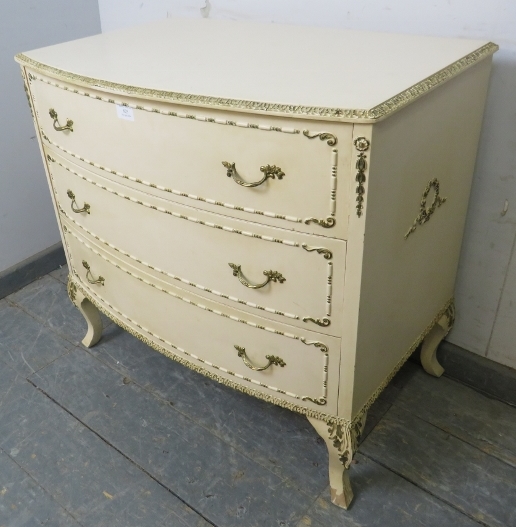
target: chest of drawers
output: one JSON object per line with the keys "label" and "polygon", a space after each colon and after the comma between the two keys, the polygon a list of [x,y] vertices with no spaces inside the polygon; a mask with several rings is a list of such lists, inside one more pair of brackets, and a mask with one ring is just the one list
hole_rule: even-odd
{"label": "chest of drawers", "polygon": [[306,415],[328,446],[332,502],[346,508],[353,497],[347,472],[370,405],[415,349],[422,343],[422,364],[430,374],[443,374],[434,351],[454,322],[453,290],[491,62],[496,47],[493,43],[201,20],[168,20],[159,23],[89,38],[18,55],[69,264],[69,296],[85,317],[89,329],[83,343],[92,347],[101,337],[100,311],[161,353],[228,386]]}

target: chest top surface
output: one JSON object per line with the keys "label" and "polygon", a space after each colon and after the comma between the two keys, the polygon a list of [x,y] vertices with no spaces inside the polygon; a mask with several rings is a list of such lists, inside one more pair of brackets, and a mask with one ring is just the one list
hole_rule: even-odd
{"label": "chest top surface", "polygon": [[485,41],[352,31],[338,29],[200,19],[167,19],[155,23],[134,27],[35,50],[17,56],[17,60],[78,84],[136,96],[163,99],[175,102],[236,110],[346,121],[377,121],[496,51],[497,45]]}

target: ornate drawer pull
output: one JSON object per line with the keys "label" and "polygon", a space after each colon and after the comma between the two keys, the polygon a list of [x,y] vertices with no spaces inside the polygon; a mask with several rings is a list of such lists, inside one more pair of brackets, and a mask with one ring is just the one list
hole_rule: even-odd
{"label": "ornate drawer pull", "polygon": [[278,167],[274,165],[268,165],[260,167],[260,171],[264,173],[264,177],[260,181],[249,183],[242,179],[236,170],[235,163],[231,163],[224,161],[222,163],[227,170],[227,176],[232,177],[235,182],[240,185],[246,187],[256,187],[262,184],[269,178],[275,179],[276,177],[280,180],[285,176],[284,172]]}
{"label": "ornate drawer pull", "polygon": [[[90,206],[88,203],[84,203],[84,205],[82,208],[78,208],[77,205],[75,195],[71,190],[67,190],[67,196],[72,200],[71,204],[71,208],[74,213],[80,213],[85,212],[90,215]],[[74,206],[75,203],[75,208]]]}
{"label": "ornate drawer pull", "polygon": [[242,346],[234,345],[235,349],[237,349],[239,358],[241,357],[245,365],[249,368],[255,371],[262,371],[268,369],[272,365],[277,365],[281,367],[286,366],[286,363],[279,357],[271,355],[266,355],[266,359],[268,360],[268,364],[263,367],[259,367],[252,364],[249,360],[246,354],[245,348],[241,347]]}
{"label": "ornate drawer pull", "polygon": [[90,266],[84,259],[82,262],[83,267],[87,270],[86,277],[89,283],[92,284],[99,284],[104,285],[104,283],[105,279],[101,276],[97,277],[99,278],[95,280],[91,272]]}
{"label": "ornate drawer pull", "polygon": [[65,126],[60,126],[58,120],[58,115],[56,111],[52,108],[48,111],[50,116],[54,121],[53,122],[53,126],[56,131],[62,131],[69,130],[73,133],[73,121],[69,119],[67,119],[66,124]]}
{"label": "ornate drawer pull", "polygon": [[233,270],[233,276],[238,277],[239,281],[245,286],[252,289],[258,289],[263,287],[267,285],[270,281],[282,283],[286,281],[282,274],[276,271],[271,270],[267,271],[263,271],[263,273],[267,278],[263,283],[259,284],[254,284],[249,281],[243,274],[241,270],[241,266],[233,263],[228,264]]}

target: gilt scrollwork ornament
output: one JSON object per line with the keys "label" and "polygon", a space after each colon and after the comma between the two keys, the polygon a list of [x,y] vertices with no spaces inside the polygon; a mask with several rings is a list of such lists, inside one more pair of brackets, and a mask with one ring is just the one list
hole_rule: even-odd
{"label": "gilt scrollwork ornament", "polygon": [[67,285],[67,289],[68,295],[71,301],[75,304],[76,302],[77,291],[77,287],[75,283],[71,280],[69,278]]}
{"label": "gilt scrollwork ornament", "polygon": [[326,219],[320,219],[312,217],[304,220],[304,223],[308,225],[309,224],[313,222],[325,228],[329,228],[333,227],[336,223],[336,222],[335,218],[331,217],[327,217]]}
{"label": "gilt scrollwork ornament", "polygon": [[328,145],[330,146],[334,146],[336,145],[338,141],[336,136],[330,133],[326,132],[321,132],[310,135],[310,134],[309,130],[303,130],[303,135],[309,139],[313,139],[319,137],[321,141],[325,141],[326,140]]}
{"label": "gilt scrollwork ornament", "polygon": [[363,430],[367,413],[363,412],[348,425],[336,422],[332,422],[328,423],[328,430],[329,438],[333,443],[339,454],[339,459],[346,469],[350,467],[353,456],[357,449],[359,440]]}
{"label": "gilt scrollwork ornament", "polygon": [[363,153],[368,150],[370,145],[369,140],[364,137],[358,137],[354,142],[355,148],[360,152],[357,157],[356,166],[357,173],[355,179],[358,184],[356,188],[356,204],[357,216],[361,217],[363,210],[365,188],[364,184],[366,180],[365,172],[367,168],[367,162],[366,160],[367,156]]}
{"label": "gilt scrollwork ornament", "polygon": [[[416,230],[418,225],[422,226],[424,223],[428,222],[430,218],[434,213],[436,209],[446,202],[447,198],[440,197],[440,184],[437,178],[433,178],[427,185],[421,199],[420,206],[420,211],[418,215],[415,219],[411,227],[404,236],[405,239]],[[429,193],[433,188],[434,192],[434,197],[430,207],[427,208],[427,201]]]}
{"label": "gilt scrollwork ornament", "polygon": [[451,302],[446,310],[444,314],[447,320],[448,326],[451,329],[453,327],[455,320],[455,303]]}
{"label": "gilt scrollwork ornament", "polygon": [[319,254],[322,254],[325,259],[330,260],[332,259],[332,253],[330,250],[323,247],[313,247],[303,243],[302,248],[309,252],[315,251]]}
{"label": "gilt scrollwork ornament", "polygon": [[24,88],[28,103],[31,113],[31,114],[34,119],[34,112],[32,107],[32,103],[28,86],[25,78],[22,72],[22,76],[24,87]]}
{"label": "gilt scrollwork ornament", "polygon": [[303,317],[303,322],[312,322],[322,327],[328,327],[331,323],[330,319],[327,318],[317,319],[310,317]]}

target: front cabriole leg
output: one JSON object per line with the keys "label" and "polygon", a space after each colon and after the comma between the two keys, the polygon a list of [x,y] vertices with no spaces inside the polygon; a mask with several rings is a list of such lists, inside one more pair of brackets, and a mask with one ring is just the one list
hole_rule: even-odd
{"label": "front cabriole leg", "polygon": [[86,321],[88,326],[87,332],[82,342],[83,345],[87,347],[92,347],[99,341],[102,335],[103,326],[98,309],[93,305],[77,287],[75,283],[69,277],[67,289],[70,299],[82,314]]}
{"label": "front cabriole leg", "polygon": [[308,419],[317,432],[326,443],[329,455],[329,476],[331,500],[334,504],[347,510],[353,498],[353,493],[349,477],[348,470],[358,445],[359,439],[365,424],[367,413],[363,412],[350,423],[346,423],[340,424],[335,421],[326,422],[309,416]]}
{"label": "front cabriole leg", "polygon": [[421,364],[426,372],[436,377],[440,377],[444,373],[444,369],[437,360],[436,353],[440,343],[452,328],[455,317],[455,312],[454,303],[452,302],[447,309],[441,318],[432,328],[423,341],[420,356]]}

